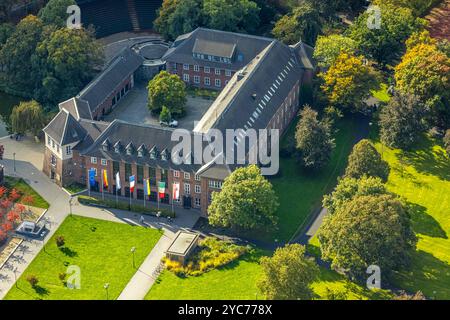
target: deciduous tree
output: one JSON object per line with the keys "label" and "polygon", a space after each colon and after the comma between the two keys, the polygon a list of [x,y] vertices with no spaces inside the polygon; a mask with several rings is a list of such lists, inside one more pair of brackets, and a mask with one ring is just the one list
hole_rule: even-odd
{"label": "deciduous tree", "polygon": [[311,285],[318,275],[319,269],[314,259],[305,256],[305,247],[298,244],[291,244],[282,248],[278,248],[275,252],[272,257],[263,257],[260,262],[263,272],[262,277],[258,283],[258,287],[268,300],[302,300],[311,299],[313,293]]}
{"label": "deciduous tree", "polygon": [[296,137],[296,146],[300,162],[303,168],[309,168],[318,169],[327,165],[331,157],[332,151],[334,150],[335,144],[331,136],[331,130],[328,122],[324,121],[319,121],[317,117],[317,112],[312,109],[308,106],[305,107],[300,114],[300,120],[297,126],[295,137]]}
{"label": "deciduous tree", "polygon": [[363,177],[364,175],[381,178],[385,182],[388,178],[390,169],[388,163],[382,159],[380,155],[372,143],[368,139],[364,139],[357,143],[354,147],[349,157],[348,164],[345,173],[345,177],[355,178],[358,179]]}
{"label": "deciduous tree", "polygon": [[392,271],[407,267],[410,262],[410,257],[415,247],[417,240],[411,226],[409,216],[398,199],[391,195],[379,195],[377,196],[358,196],[347,202],[343,206],[339,207],[335,213],[326,217],[322,226],[319,231],[318,236],[323,260],[331,261],[332,268],[342,271],[351,278],[363,281],[367,278],[366,271],[370,265],[376,265],[380,267],[383,277],[382,281],[389,280],[389,276]]}
{"label": "deciduous tree", "polygon": [[316,43],[314,52],[314,56],[317,61],[319,66],[324,67],[328,67],[334,64],[341,52],[345,52],[351,55],[355,54],[357,50],[357,46],[355,41],[348,37],[341,35],[337,34],[333,34],[328,36],[319,36]]}
{"label": "deciduous tree", "polygon": [[163,106],[167,107],[173,117],[181,117],[185,112],[185,106],[187,101],[186,94],[186,84],[176,75],[171,74],[166,71],[162,71],[149,82],[148,87],[148,108],[153,113],[159,114],[162,110]]}
{"label": "deciduous tree", "polygon": [[13,108],[12,112],[10,117],[13,131],[17,133],[25,134],[27,132],[32,132],[36,137],[43,128],[45,124],[45,118],[44,113],[40,104],[34,100],[27,102],[22,102],[17,106]]}
{"label": "deciduous tree", "polygon": [[379,76],[373,68],[365,62],[363,56],[355,56],[345,52],[341,52],[329,69],[326,73],[321,73],[320,76],[325,81],[321,87],[323,91],[327,96],[330,102],[334,105],[346,110],[354,112],[365,111],[367,108],[366,101],[371,95],[371,90],[377,89],[379,86],[378,78]]}
{"label": "deciduous tree", "polygon": [[67,8],[72,5],[76,5],[76,0],[51,0],[39,11],[38,16],[42,21],[43,23],[48,24],[52,24],[57,26],[60,28],[65,27],[67,23],[67,19],[69,16],[67,13]]}
{"label": "deciduous tree", "polygon": [[214,226],[231,228],[237,231],[254,230],[264,230],[273,229],[276,223],[276,219],[275,214],[278,207],[278,202],[277,197],[270,182],[262,176],[259,168],[254,165],[236,169],[230,176],[225,179],[221,192],[213,192],[212,202],[208,209],[209,217],[209,222]]}

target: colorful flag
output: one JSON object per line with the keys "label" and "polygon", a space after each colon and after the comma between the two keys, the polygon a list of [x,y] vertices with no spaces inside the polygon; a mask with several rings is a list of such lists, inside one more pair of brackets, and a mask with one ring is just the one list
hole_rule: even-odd
{"label": "colorful flag", "polygon": [[146,179],[144,182],[144,193],[146,196],[150,196],[151,194],[150,183],[150,179]]}
{"label": "colorful flag", "polygon": [[180,183],[174,183],[173,186],[173,194],[172,196],[173,200],[177,200],[178,201],[180,197]]}
{"label": "colorful flag", "polygon": [[129,177],[130,185],[130,193],[134,193],[135,183],[135,177],[134,175]]}
{"label": "colorful flag", "polygon": [[165,189],[166,185],[165,182],[159,182],[158,189],[159,196],[161,199],[165,198]]}
{"label": "colorful flag", "polygon": [[103,170],[103,189],[108,189],[109,185],[108,180],[107,170]]}
{"label": "colorful flag", "polygon": [[117,191],[122,189],[121,188],[120,174],[118,171],[116,174],[116,187]]}
{"label": "colorful flag", "polygon": [[92,167],[89,171],[89,183],[91,187],[95,186],[96,184],[95,175],[96,177],[96,170],[93,168]]}

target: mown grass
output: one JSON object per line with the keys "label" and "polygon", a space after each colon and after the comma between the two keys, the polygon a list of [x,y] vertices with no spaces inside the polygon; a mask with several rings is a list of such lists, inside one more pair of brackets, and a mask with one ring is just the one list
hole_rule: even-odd
{"label": "mown grass", "polygon": [[18,203],[22,203],[22,199],[27,196],[32,196],[34,200],[32,203],[26,204],[32,206],[39,208],[48,209],[50,204],[42,197],[29,185],[22,179],[15,178],[11,177],[5,177],[5,185],[9,190],[16,189],[21,194],[21,198],[19,198]]}
{"label": "mown grass", "polygon": [[[106,283],[110,283],[108,291],[109,299],[116,299],[137,270],[133,268],[131,248],[136,246],[135,257],[136,267],[142,263],[162,235],[162,231],[124,224],[81,217],[73,215],[67,218],[49,241],[46,246],[36,257],[18,280],[17,285],[12,288],[5,297],[6,300],[32,300],[36,299],[53,300],[106,300],[106,293],[104,287]],[[59,274],[66,272],[69,266],[76,266],[80,268],[81,289],[69,290],[59,278]],[[33,289],[26,279],[27,275],[36,275],[39,281],[37,289]],[[65,239],[65,248],[61,250],[56,247],[55,237],[63,235]]]}
{"label": "mown grass", "polygon": [[[280,205],[277,213],[278,219],[278,230],[271,237],[270,241],[276,239],[282,242],[289,241],[308,221],[314,209],[320,208],[323,195],[332,189],[336,183],[339,175],[341,175],[346,166],[348,156],[352,149],[355,137],[356,124],[356,120],[350,118],[346,119],[342,119],[337,125],[338,132],[335,136],[336,148],[333,153],[330,163],[324,168],[316,172],[310,171],[302,170],[296,160],[293,157],[280,159],[280,176],[270,179],[273,185],[279,200]],[[295,123],[287,133],[284,140],[295,135]]]}

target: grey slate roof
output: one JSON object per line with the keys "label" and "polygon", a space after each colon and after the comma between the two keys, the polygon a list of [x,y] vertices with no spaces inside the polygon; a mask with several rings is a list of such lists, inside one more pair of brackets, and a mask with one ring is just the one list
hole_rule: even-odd
{"label": "grey slate roof", "polygon": [[95,78],[78,94],[77,98],[78,98],[87,102],[90,108],[91,113],[93,113],[101,103],[105,101],[110,95],[120,84],[124,80],[135,72],[143,63],[144,59],[130,48],[126,47],[119,54],[109,62],[104,71],[103,71]]}
{"label": "grey slate roof", "polygon": [[65,145],[77,142],[82,140],[87,136],[87,132],[78,122],[71,113],[69,113],[66,109],[62,109],[53,120],[42,130],[51,137],[60,145]]}
{"label": "grey slate roof", "polygon": [[88,102],[85,101],[78,98],[72,98],[68,100],[59,104],[59,106],[60,110],[65,109],[73,116],[74,116],[76,120],[85,119],[92,119],[92,115],[89,106]]}
{"label": "grey slate roof", "polygon": [[[178,142],[171,141],[173,129],[159,127],[134,124],[119,120],[114,120],[88,148],[80,153],[83,155],[98,157],[114,161],[121,161],[154,167],[159,167],[165,169],[170,169],[181,170],[189,172],[195,172],[202,166],[193,164],[189,165],[182,164],[178,165],[171,162],[171,150]],[[137,150],[143,145],[147,151],[144,157],[138,157]],[[158,152],[158,159],[151,159],[150,152],[156,148]],[[160,155],[163,151],[168,151],[168,161],[163,161]],[[132,145],[134,150],[133,155],[127,155],[126,148]],[[102,146],[107,139],[110,146],[109,150],[105,151]],[[121,153],[116,153],[114,147],[120,142],[121,148]]]}
{"label": "grey slate roof", "polygon": [[193,49],[193,53],[196,53],[221,57],[232,58],[235,52],[236,44],[232,43],[225,43],[220,41],[214,41],[198,38],[195,41]]}
{"label": "grey slate roof", "polygon": [[314,69],[316,68],[316,64],[314,58],[313,59],[314,48],[302,42],[300,42],[293,46],[292,46],[300,66],[306,69]]}
{"label": "grey slate roof", "polygon": [[[172,46],[162,58],[163,61],[170,61],[179,63],[194,64],[199,64],[200,61],[202,65],[213,67],[223,68],[233,70],[239,70],[249,63],[252,59],[272,42],[273,39],[245,34],[241,34],[210,29],[199,28],[188,34],[183,35],[176,39]],[[193,59],[193,51],[197,41],[200,40],[201,47],[211,51],[217,50],[221,52],[227,52],[231,46],[236,46],[236,52],[234,56],[234,60],[232,64],[227,64],[204,60]],[[220,49],[214,49],[212,44],[216,44],[221,42]],[[240,61],[239,57],[243,58]]]}

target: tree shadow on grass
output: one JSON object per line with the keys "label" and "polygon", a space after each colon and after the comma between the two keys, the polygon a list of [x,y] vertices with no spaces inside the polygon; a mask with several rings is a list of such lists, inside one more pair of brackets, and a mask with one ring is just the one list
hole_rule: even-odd
{"label": "tree shadow on grass", "polygon": [[41,286],[37,285],[33,288],[34,290],[38,295],[42,297],[43,296],[48,296],[50,293],[51,292],[47,289]]}
{"label": "tree shadow on grass", "polygon": [[432,216],[427,213],[427,208],[420,205],[408,202],[407,204],[409,215],[410,213],[413,229],[417,233],[436,238],[448,239],[446,232],[442,228],[438,221],[435,220]]}
{"label": "tree shadow on grass", "polygon": [[399,155],[399,159],[409,165],[413,166],[416,170],[425,174],[434,175],[444,180],[450,180],[450,160],[444,149],[433,149],[436,143],[436,142],[430,139],[425,139],[417,145],[415,149],[408,151],[402,151]]}
{"label": "tree shadow on grass", "polygon": [[68,257],[73,258],[73,257],[77,257],[78,255],[79,254],[75,251],[67,247],[61,247],[59,250],[65,255]]}
{"label": "tree shadow on grass", "polygon": [[425,251],[419,250],[414,253],[412,257],[412,269],[398,272],[395,278],[395,283],[400,289],[404,289],[410,292],[416,292],[419,290],[423,292],[427,298],[446,299],[450,299],[450,264],[437,258],[431,254]]}

